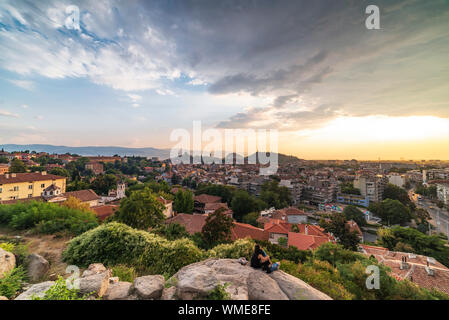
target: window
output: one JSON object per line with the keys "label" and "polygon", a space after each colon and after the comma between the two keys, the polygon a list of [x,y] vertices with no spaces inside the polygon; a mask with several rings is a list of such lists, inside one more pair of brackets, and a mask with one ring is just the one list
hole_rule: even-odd
{"label": "window", "polygon": [[0,193],[2,193],[2,188],[0,188]]}
{"label": "window", "polygon": [[19,187],[17,186],[15,186],[14,189],[14,191],[19,191]]}
{"label": "window", "polygon": [[33,185],[29,185],[28,188],[28,189],[32,190],[33,189]]}
{"label": "window", "polygon": [[45,188],[45,184],[41,184],[41,188]]}
{"label": "window", "polygon": [[32,198],[33,194],[28,194],[28,198]]}

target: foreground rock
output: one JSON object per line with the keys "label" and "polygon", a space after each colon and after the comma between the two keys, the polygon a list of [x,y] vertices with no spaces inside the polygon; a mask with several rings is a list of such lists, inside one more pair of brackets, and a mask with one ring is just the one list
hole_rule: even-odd
{"label": "foreground rock", "polygon": [[312,287],[303,281],[289,274],[282,272],[274,272],[270,274],[271,278],[276,281],[282,291],[287,295],[290,300],[332,300],[329,296],[318,290]]}
{"label": "foreground rock", "polygon": [[16,264],[16,260],[14,254],[11,253],[5,250],[0,248],[0,279],[4,277],[4,273],[10,272],[11,270],[15,268]]}
{"label": "foreground rock", "polygon": [[0,301],[3,300],[10,300],[8,298],[4,296],[0,296]]}
{"label": "foreground rock", "polygon": [[35,284],[15,298],[15,300],[32,300],[33,295],[42,298],[45,294],[45,293],[49,288],[55,284],[54,280],[41,283]]}
{"label": "foreground rock", "polygon": [[37,254],[33,253],[34,254],[30,254],[27,258],[28,262],[28,266],[27,268],[29,279],[33,282],[35,282],[42,278],[42,277],[46,275],[50,268],[49,262],[44,258],[41,256]]}
{"label": "foreground rock", "polygon": [[104,300],[136,300],[137,296],[132,294],[133,288],[133,284],[129,282],[122,282],[118,281],[120,282],[115,282],[111,284],[109,284],[109,286],[103,297]]}
{"label": "foreground rock", "polygon": [[109,279],[111,276],[111,272],[105,268],[102,264],[91,264],[87,270],[83,274],[79,281],[80,286],[79,291],[81,295],[93,295],[98,297],[102,297],[105,294],[109,287]]}
{"label": "foreground rock", "polygon": [[148,300],[151,299],[158,299],[161,297],[163,289],[164,289],[165,281],[164,277],[160,275],[151,275],[147,276],[140,277],[135,279],[133,286],[136,293],[140,299]]}
{"label": "foreground rock", "polygon": [[231,300],[296,300],[300,299],[313,300],[329,300],[331,298],[300,280],[281,271],[276,271],[270,274],[242,265],[235,259],[209,259],[204,261],[187,266],[181,269],[174,277],[176,280],[176,295],[178,299],[187,300],[201,298],[206,298],[209,293],[219,285],[226,285],[225,291],[229,293]]}

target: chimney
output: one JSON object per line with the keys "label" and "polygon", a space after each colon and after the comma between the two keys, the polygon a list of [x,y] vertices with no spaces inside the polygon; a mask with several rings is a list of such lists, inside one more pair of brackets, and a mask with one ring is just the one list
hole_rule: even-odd
{"label": "chimney", "polygon": [[16,174],[15,173],[11,173],[11,177],[14,178],[16,177]]}
{"label": "chimney", "polygon": [[10,176],[7,172],[5,175],[6,180],[7,178],[8,180]]}
{"label": "chimney", "polygon": [[426,266],[425,269],[428,275],[430,276],[434,276],[435,274],[435,270],[430,268],[431,267]]}
{"label": "chimney", "polygon": [[308,235],[308,225],[305,225],[305,234]]}
{"label": "chimney", "polygon": [[47,173],[46,171],[42,171],[41,174],[42,175],[44,176],[48,174]]}

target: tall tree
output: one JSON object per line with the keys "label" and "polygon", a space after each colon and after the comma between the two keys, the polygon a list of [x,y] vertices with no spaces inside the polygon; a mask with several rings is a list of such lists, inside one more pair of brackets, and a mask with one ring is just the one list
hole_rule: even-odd
{"label": "tall tree", "polygon": [[158,201],[157,196],[148,188],[147,188],[133,192],[130,196],[121,200],[119,211],[115,215],[115,220],[126,224],[134,228],[141,229],[155,228],[161,225],[165,219],[163,212],[164,208],[163,204]]}
{"label": "tall tree", "polygon": [[12,160],[9,170],[10,173],[23,173],[27,171],[26,167],[23,161],[19,160],[20,159],[16,159]]}
{"label": "tall tree", "polygon": [[189,214],[193,213],[194,205],[194,200],[192,191],[179,189],[177,193],[175,194],[174,203],[174,210],[178,213],[189,213]]}
{"label": "tall tree", "polygon": [[208,216],[206,220],[205,224],[202,229],[202,237],[207,246],[210,248],[220,243],[224,243],[230,241],[231,237],[231,232],[233,224],[233,219],[224,213],[225,209],[221,208]]}
{"label": "tall tree", "polygon": [[355,251],[357,250],[358,243],[360,242],[360,237],[355,231],[351,231],[346,219],[345,215],[342,213],[336,213],[331,216],[329,221],[322,220],[320,224],[326,232],[332,233],[336,238],[338,243],[342,245],[344,248]]}

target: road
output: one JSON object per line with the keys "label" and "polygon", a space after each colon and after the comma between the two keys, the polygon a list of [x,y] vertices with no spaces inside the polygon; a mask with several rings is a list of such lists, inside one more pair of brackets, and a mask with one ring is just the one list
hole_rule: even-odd
{"label": "road", "polygon": [[440,212],[439,217],[440,224],[439,227],[439,231],[446,235],[447,235],[447,226],[449,222],[449,216],[448,212],[444,209],[439,209],[435,204],[428,200],[423,198],[423,200],[419,202],[417,200],[413,195],[413,189],[409,191],[409,198],[414,202],[417,207],[425,210],[429,213],[431,217],[430,224],[436,228],[435,230],[438,230],[438,226],[437,221],[438,211]]}

